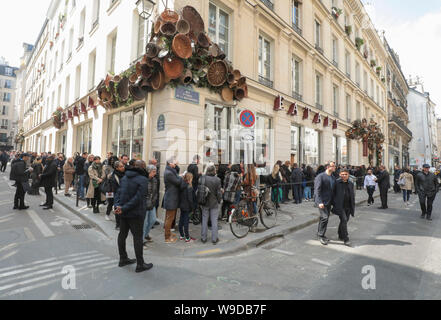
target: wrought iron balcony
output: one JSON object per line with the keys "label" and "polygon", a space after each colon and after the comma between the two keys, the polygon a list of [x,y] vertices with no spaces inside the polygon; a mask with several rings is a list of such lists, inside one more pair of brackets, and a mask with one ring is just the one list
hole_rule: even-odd
{"label": "wrought iron balcony", "polygon": [[294,91],[293,91],[292,95],[296,100],[303,101],[302,97],[303,99],[302,95]]}
{"label": "wrought iron balcony", "polygon": [[297,24],[293,23],[292,26],[292,27],[296,33],[297,32],[301,37],[302,35],[302,30]]}
{"label": "wrought iron balcony", "polygon": [[413,136],[412,132],[411,132],[400,118],[395,115],[389,115],[389,122],[394,122],[400,129],[411,137]]}
{"label": "wrought iron balcony", "polygon": [[273,81],[272,81],[269,79],[259,75],[259,83],[260,83],[268,87],[273,88]]}
{"label": "wrought iron balcony", "polygon": [[265,7],[266,5],[269,9],[274,10],[274,3],[272,1],[268,0],[261,0],[261,2],[265,4]]}
{"label": "wrought iron balcony", "polygon": [[334,66],[338,68],[338,62],[334,60],[332,62]]}

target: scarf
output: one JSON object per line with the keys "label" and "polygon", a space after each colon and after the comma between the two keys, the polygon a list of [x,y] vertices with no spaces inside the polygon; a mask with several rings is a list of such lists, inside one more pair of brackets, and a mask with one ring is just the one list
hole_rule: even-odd
{"label": "scarf", "polygon": [[98,172],[98,176],[101,177],[102,175],[102,164],[98,164],[94,162],[93,161],[92,168]]}

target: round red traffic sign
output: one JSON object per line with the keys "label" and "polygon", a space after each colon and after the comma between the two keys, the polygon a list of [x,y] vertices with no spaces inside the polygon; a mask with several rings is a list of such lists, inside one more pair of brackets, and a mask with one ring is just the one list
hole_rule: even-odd
{"label": "round red traffic sign", "polygon": [[254,126],[255,124],[256,119],[254,114],[252,111],[248,110],[245,110],[241,112],[239,118],[241,125],[247,128],[250,128]]}

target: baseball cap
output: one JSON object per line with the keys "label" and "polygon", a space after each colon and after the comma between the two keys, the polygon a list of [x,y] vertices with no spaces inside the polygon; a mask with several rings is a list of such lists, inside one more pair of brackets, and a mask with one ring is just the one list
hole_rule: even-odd
{"label": "baseball cap", "polygon": [[424,163],[423,168],[429,168],[432,167],[428,164],[425,164]]}

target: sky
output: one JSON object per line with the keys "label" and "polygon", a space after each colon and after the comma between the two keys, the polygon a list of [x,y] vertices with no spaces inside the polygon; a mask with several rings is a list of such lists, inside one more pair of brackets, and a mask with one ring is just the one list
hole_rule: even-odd
{"label": "sky", "polygon": [[[438,104],[438,114],[441,118],[441,86],[438,78],[441,74],[441,64],[440,60],[441,46],[441,0],[362,0],[377,30],[385,30],[386,37],[390,45],[399,55],[403,72],[406,77],[419,75],[423,80],[425,91],[429,91],[434,102]],[[50,0],[0,0],[0,8],[3,13],[0,22],[0,56],[4,56],[12,66],[19,66],[20,58],[23,52],[22,46],[23,42],[34,44],[44,22]]]}
{"label": "sky", "polygon": [[410,0],[362,0],[377,30],[384,30],[389,44],[399,56],[402,69],[406,78],[418,76],[422,79],[424,86],[424,90],[430,93],[431,100],[437,104],[437,114],[441,119],[441,85],[439,78],[441,71],[440,55],[441,51],[441,0],[422,0],[418,1]]}
{"label": "sky", "polygon": [[50,0],[0,0],[0,12],[2,12],[0,22],[0,49],[0,56],[4,56],[11,66],[19,67],[21,57],[23,53],[22,43],[25,42],[34,45],[36,41],[45,20],[47,11],[50,4]]}

